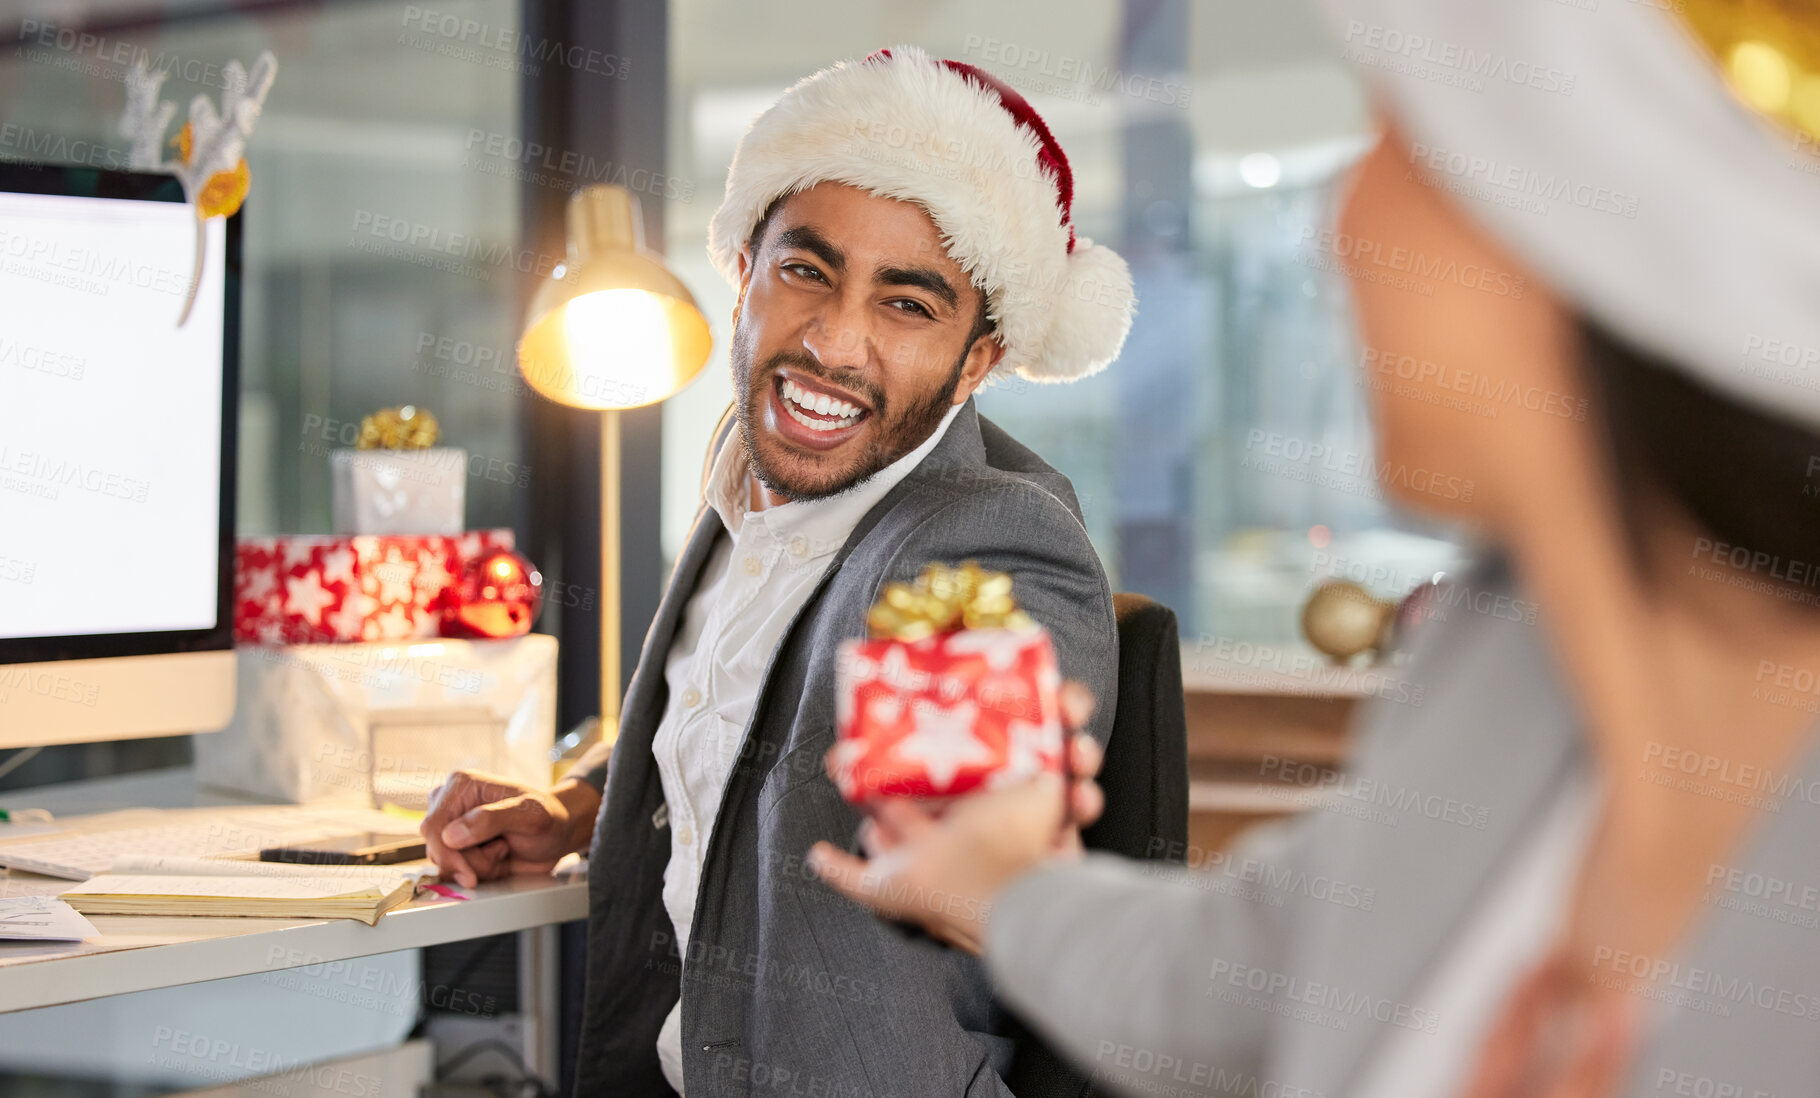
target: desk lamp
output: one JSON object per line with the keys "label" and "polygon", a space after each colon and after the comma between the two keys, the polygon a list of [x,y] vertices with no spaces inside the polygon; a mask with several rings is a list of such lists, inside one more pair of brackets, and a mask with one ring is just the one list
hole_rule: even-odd
{"label": "desk lamp", "polygon": [[598,184],[576,191],[566,212],[567,256],[534,293],[518,352],[519,367],[528,384],[542,395],[565,406],[601,411],[601,736],[609,742],[616,739],[620,704],[620,410],[658,403],[680,391],[698,375],[708,360],[712,341],[708,324],[688,290],[644,244],[638,201],[625,187]]}

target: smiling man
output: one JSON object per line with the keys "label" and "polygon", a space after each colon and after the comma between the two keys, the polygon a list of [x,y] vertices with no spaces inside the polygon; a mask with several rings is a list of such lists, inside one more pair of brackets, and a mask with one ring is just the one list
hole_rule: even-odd
{"label": "smiling man", "polygon": [[1003,347],[993,337],[985,296],[943,248],[933,221],[919,206],[870,194],[851,185],[825,182],[771,204],[738,255],[739,303],[731,355],[738,425],[752,480],[754,508],[795,501],[814,501],[857,491],[937,435],[1003,356]]}
{"label": "smiling man", "polygon": [[822,771],[834,731],[834,659],[840,641],[865,634],[865,613],[886,583],[911,579],[926,563],[971,560],[1011,574],[1020,603],[1051,632],[1065,676],[1086,682],[1101,700],[1092,732],[1103,742],[1110,726],[1118,647],[1109,589],[1069,481],[976,412],[972,395],[994,375],[1063,382],[1101,369],[1117,356],[1135,308],[1129,276],[1119,257],[1073,234],[1071,172],[1058,144],[1021,96],[978,69],[902,47],[810,76],[760,117],[739,145],[710,235],[710,254],[738,290],[731,354],[736,428],[719,432],[696,522],[647,638],[614,747],[595,749],[549,792],[459,772],[439,792],[422,829],[438,865],[461,881],[546,869],[567,851],[588,848],[591,908],[578,1095],[1001,1095],[1014,1050],[977,960],[905,929],[883,925],[823,886],[803,858],[817,840],[854,849],[862,821]]}

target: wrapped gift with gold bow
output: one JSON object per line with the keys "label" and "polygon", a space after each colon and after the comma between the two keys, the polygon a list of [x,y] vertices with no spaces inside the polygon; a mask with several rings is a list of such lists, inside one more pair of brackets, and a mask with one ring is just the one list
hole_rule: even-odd
{"label": "wrapped gift with gold bow", "polygon": [[428,409],[407,405],[379,410],[363,418],[352,446],[331,451],[331,515],[335,533],[353,535],[460,535],[465,529],[465,490],[472,463],[465,449],[437,445],[440,425]]}
{"label": "wrapped gift with gold bow", "polygon": [[1022,781],[1046,770],[1061,772],[1065,739],[1058,704],[1061,675],[1050,636],[1016,605],[1010,576],[968,562],[957,567],[929,564],[914,582],[889,584],[867,615],[869,639],[846,641],[838,655],[833,778],[845,798],[857,804],[892,795],[942,799]]}

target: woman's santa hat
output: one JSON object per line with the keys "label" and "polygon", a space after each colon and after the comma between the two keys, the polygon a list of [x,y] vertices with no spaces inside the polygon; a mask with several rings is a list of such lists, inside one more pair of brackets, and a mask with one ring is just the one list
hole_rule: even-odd
{"label": "woman's santa hat", "polygon": [[[1820,21],[1811,4],[1720,0],[1521,4],[1508,0],[1323,0],[1333,26],[1408,138],[1411,171],[1462,198],[1459,205],[1548,281],[1550,288],[1623,339],[1748,407],[1820,428],[1820,154]],[[1477,58],[1487,70],[1468,72],[1466,59]]]}
{"label": "woman's santa hat", "polygon": [[916,47],[899,46],[818,72],[796,84],[754,122],[735,151],[723,202],[710,223],[708,251],[720,272],[737,285],[739,252],[773,201],[823,182],[845,183],[883,197],[914,202],[930,213],[950,255],[986,295],[988,312],[1007,351],[997,369],[1038,381],[1068,381],[1100,371],[1117,357],[1136,309],[1128,266],[1114,252],[1075,234],[1071,218],[1073,180],[1065,154],[1043,121],[1019,93],[973,65],[933,58]]}

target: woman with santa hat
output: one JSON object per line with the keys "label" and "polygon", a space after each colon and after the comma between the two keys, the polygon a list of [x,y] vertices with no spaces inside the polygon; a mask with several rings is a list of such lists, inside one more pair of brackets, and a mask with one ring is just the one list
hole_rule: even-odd
{"label": "woman with santa hat", "polygon": [[[1208,875],[1056,850],[1064,800],[1089,819],[1101,801],[1092,784],[1049,781],[960,801],[938,820],[905,802],[886,805],[871,832],[869,864],[822,844],[813,856],[825,878],[851,896],[982,953],[1002,995],[1063,1053],[1123,1093],[1395,1096],[1776,1095],[1814,1093],[1820,1074],[1820,528],[1820,12],[1809,0],[1694,0],[1582,3],[1500,0],[1327,0],[1335,35],[1379,95],[1383,138],[1357,167],[1337,224],[1312,242],[1351,277],[1361,342],[1524,397],[1489,417],[1464,413],[1414,387],[1371,387],[1382,464],[1440,471],[1473,484],[1469,500],[1391,487],[1405,505],[1467,523],[1484,546],[1471,588],[1539,604],[1533,624],[1462,605],[1422,636],[1408,673],[1425,701],[1367,710],[1337,804],[1251,833]],[[990,915],[969,921],[892,898],[972,896]]]}

